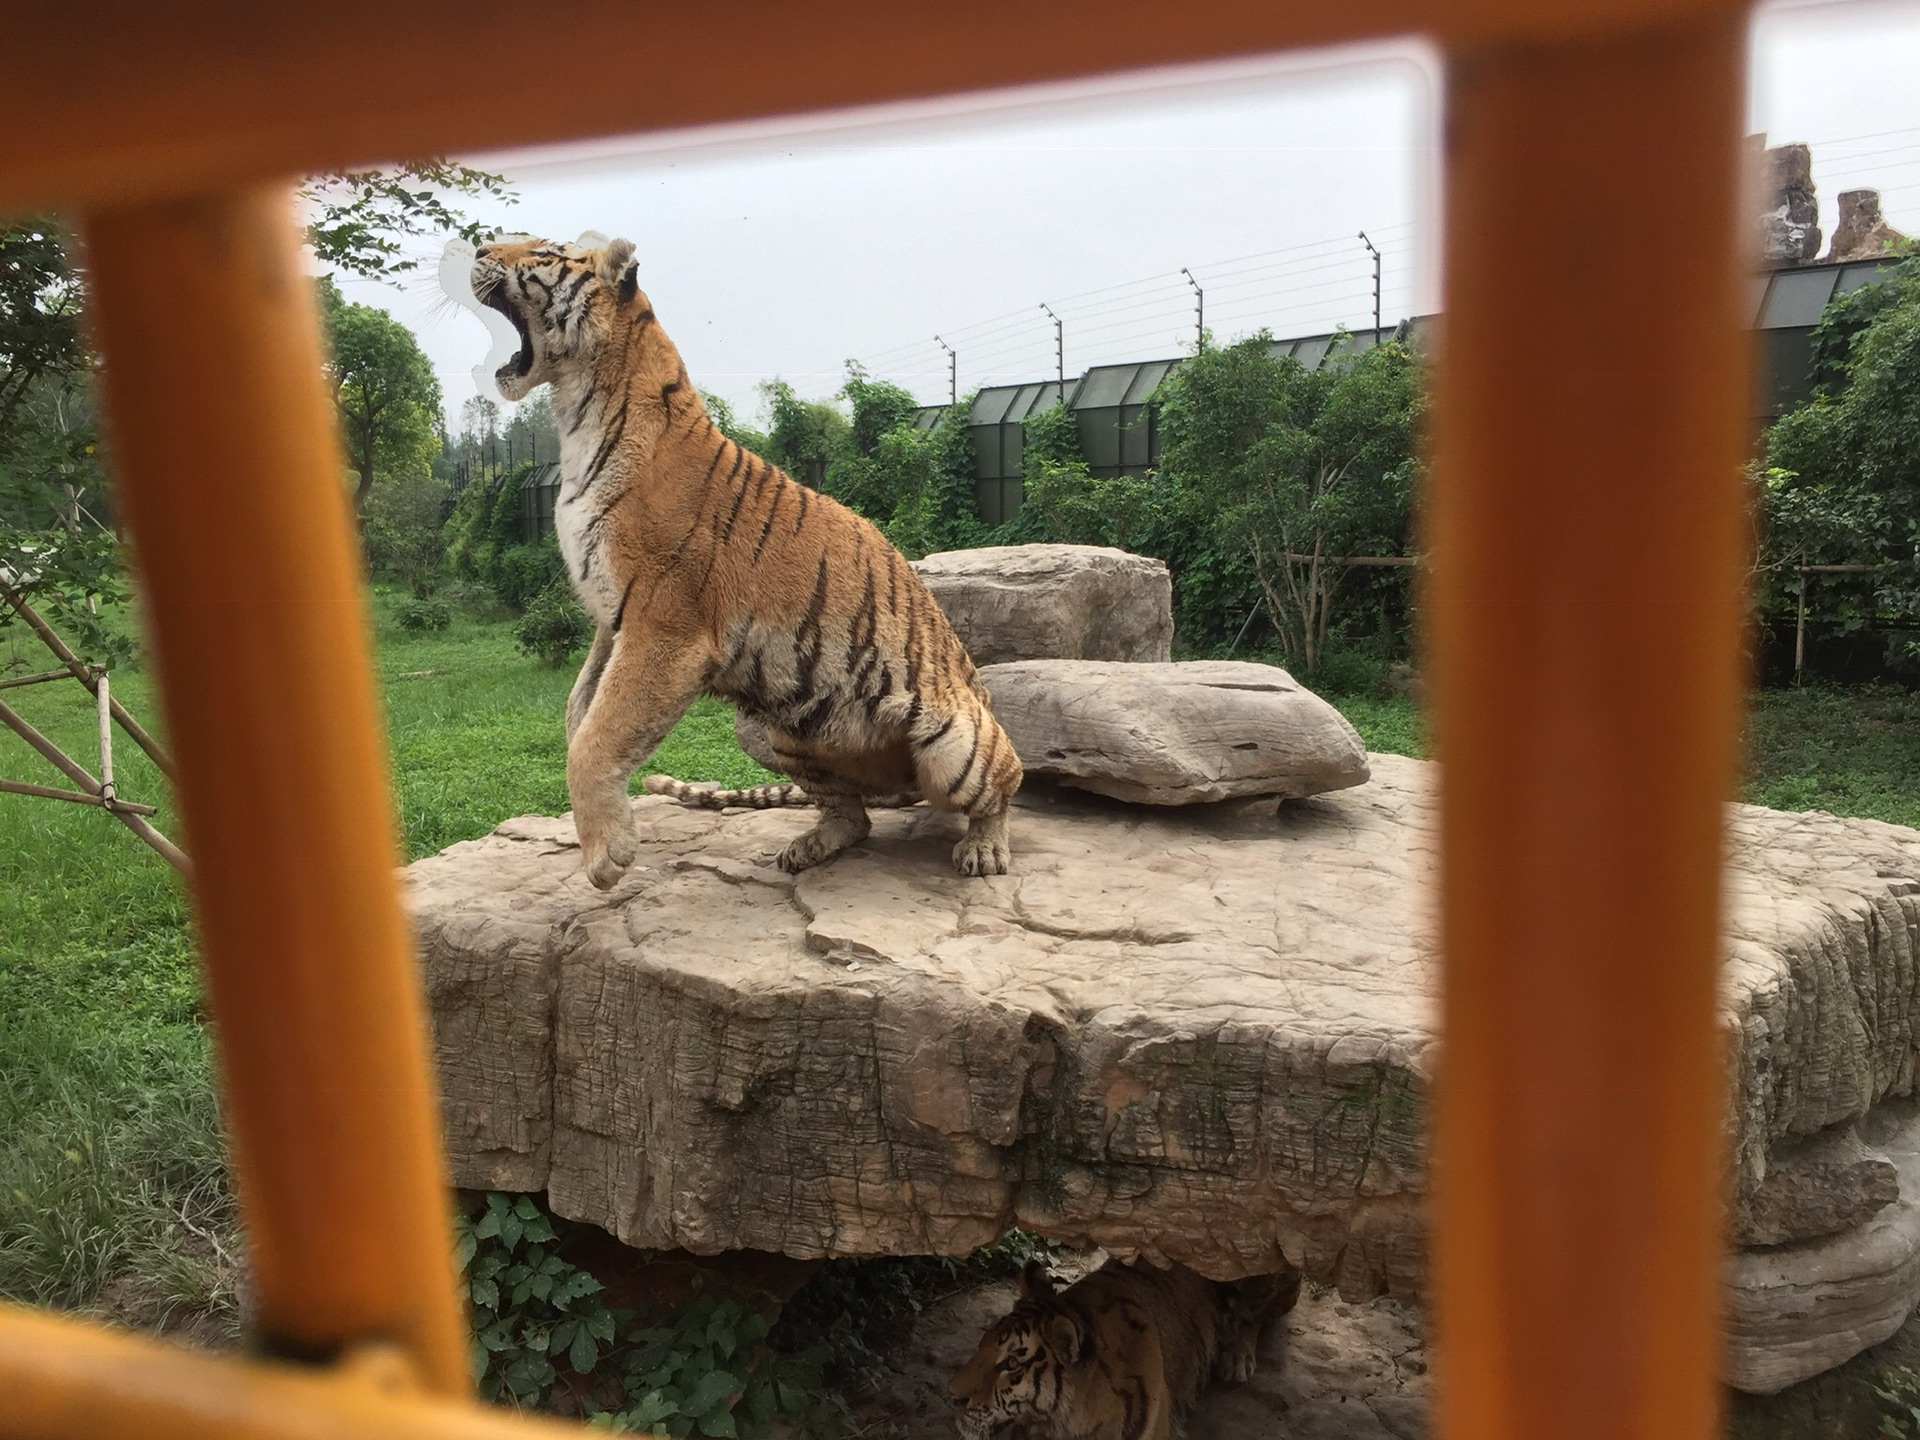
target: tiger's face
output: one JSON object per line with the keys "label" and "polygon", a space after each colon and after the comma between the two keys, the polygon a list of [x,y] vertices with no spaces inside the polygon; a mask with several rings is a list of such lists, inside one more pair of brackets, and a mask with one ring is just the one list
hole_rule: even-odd
{"label": "tiger's face", "polygon": [[479,247],[469,276],[475,299],[506,317],[519,333],[520,349],[496,372],[496,381],[504,397],[518,402],[538,386],[591,366],[624,311],[631,307],[647,309],[646,297],[639,292],[633,244],[620,238],[593,249],[530,238],[496,241]]}
{"label": "tiger's face", "polygon": [[1011,1313],[987,1329],[974,1356],[956,1375],[949,1387],[958,1433],[965,1440],[984,1440],[997,1435],[1044,1434],[1049,1418],[1060,1405],[1071,1370],[1084,1362],[1087,1338],[1079,1319],[1057,1303],[1051,1279],[1040,1265],[1030,1262],[1023,1273],[1021,1298]]}

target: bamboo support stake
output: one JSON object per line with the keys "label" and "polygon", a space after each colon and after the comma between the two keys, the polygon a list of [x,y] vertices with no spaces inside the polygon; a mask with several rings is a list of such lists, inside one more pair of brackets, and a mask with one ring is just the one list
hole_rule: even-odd
{"label": "bamboo support stake", "polygon": [[95,694],[97,702],[98,736],[100,756],[100,781],[102,798],[111,802],[115,797],[111,750],[112,718],[110,711],[109,679],[106,671],[102,668],[98,674]]}
{"label": "bamboo support stake", "polygon": [[[4,580],[0,580],[0,599],[14,609],[74,677],[93,691],[92,672],[29,603]],[[177,778],[171,758],[152,736],[116,701],[110,704],[110,712],[130,737],[143,749],[169,782],[177,784]]]}
{"label": "bamboo support stake", "polygon": [[1797,618],[1795,644],[1794,675],[1796,685],[1800,684],[1804,665],[1807,607],[1808,570],[1803,565],[1799,569]]}
{"label": "bamboo support stake", "polygon": [[93,310],[122,501],[133,535],[195,874],[198,921],[264,1344],[282,1354],[322,1360],[373,1338],[400,1345],[431,1392],[460,1395],[470,1388],[464,1319],[455,1302],[449,1205],[412,936],[397,892],[398,849],[355,542],[331,402],[325,390],[314,286],[303,267],[290,195],[275,188],[93,212],[84,217]]}
{"label": "bamboo support stake", "polygon": [[123,807],[115,800],[103,794],[100,782],[9,706],[0,703],[0,723],[11,729],[90,797],[96,800],[144,842],[159,853],[184,875],[191,875],[191,865],[187,856],[171,841],[145,820],[139,812],[148,807]]}
{"label": "bamboo support stake", "polygon": [[139,816],[151,816],[158,813],[156,807],[118,799],[108,800],[105,796],[66,790],[0,778],[0,792],[75,802]]}
{"label": "bamboo support stake", "polygon": [[[1718,1435],[1724,1075],[1717,1008],[1723,808],[1737,777],[1746,529],[1741,483],[1747,397],[1739,188],[1744,26],[1734,14],[1558,43],[1456,50],[1448,56],[1446,312],[1435,379],[1427,621],[1441,783],[1442,1044],[1434,1087],[1436,1434],[1440,1440],[1707,1440]],[[1620,198],[1630,193],[1642,214],[1688,214],[1692,241],[1651,266],[1618,236]],[[1512,205],[1526,196],[1527,245],[1512,245]]]}

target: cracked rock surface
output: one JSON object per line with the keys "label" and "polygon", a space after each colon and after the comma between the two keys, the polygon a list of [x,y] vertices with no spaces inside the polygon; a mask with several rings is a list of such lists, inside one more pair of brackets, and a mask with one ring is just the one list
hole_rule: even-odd
{"label": "cracked rock surface", "polygon": [[[1424,1097],[1436,1050],[1432,935],[1433,769],[1421,762],[1375,755],[1371,783],[1309,800],[1145,809],[1037,784],[1022,795],[1013,822],[1014,874],[976,881],[955,876],[947,856],[959,822],[921,809],[875,813],[871,839],[831,864],[790,878],[770,861],[812,818],[805,810],[708,813],[649,796],[634,802],[642,843],[635,868],[613,892],[594,892],[581,873],[570,819],[521,818],[409,869],[433,1015],[455,1183],[546,1193],[560,1214],[597,1223],[633,1245],[827,1255],[964,1254],[1016,1224],[1075,1245],[1180,1261],[1219,1279],[1295,1264],[1349,1298],[1418,1294],[1423,1277]],[[1752,1209],[1772,1157],[1912,1091],[1920,991],[1920,833],[1889,824],[1731,807],[1723,1003],[1736,1200]],[[1742,1344],[1795,1347],[1837,1364],[1848,1341],[1808,1348],[1806,1331],[1832,1312],[1848,1334],[1865,1333],[1838,1307],[1816,1305],[1786,1328],[1754,1323]]]}

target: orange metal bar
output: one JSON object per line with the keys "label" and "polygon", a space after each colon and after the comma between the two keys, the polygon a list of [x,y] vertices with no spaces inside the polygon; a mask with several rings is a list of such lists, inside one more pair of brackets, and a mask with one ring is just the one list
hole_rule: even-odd
{"label": "orange metal bar", "polygon": [[1466,52],[1450,57],[1446,308],[1436,393],[1430,634],[1443,788],[1444,1045],[1436,1100],[1438,1435],[1456,1440],[1541,1436],[1705,1440],[1716,1428],[1723,1076],[1716,1024],[1722,810],[1736,775],[1740,691],[1741,493],[1746,387],[1736,200],[1744,50],[1738,24],[1718,21],[1575,45]]}
{"label": "orange metal bar", "polygon": [[7,1387],[0,1405],[0,1437],[40,1440],[93,1440],[105,1436],[138,1436],[145,1440],[537,1440],[581,1435],[580,1427],[421,1393],[407,1384],[407,1364],[384,1346],[357,1353],[333,1370],[217,1356],[184,1350],[65,1317],[0,1305],[0,1365]]}
{"label": "orange metal bar", "polygon": [[325,1359],[356,1340],[385,1339],[409,1352],[432,1390],[455,1395],[468,1387],[463,1326],[454,1301],[448,1205],[411,938],[396,889],[398,854],[370,664],[368,626],[331,405],[323,387],[316,304],[286,192],[273,190],[91,213],[83,226],[119,494],[130,522],[175,758],[238,1181],[265,1343],[288,1354]]}
{"label": "orange metal bar", "polygon": [[[1576,38],[1688,14],[1736,12],[1734,0],[1363,0],[1331,5],[1232,0],[1180,7],[1150,0],[1034,5],[1025,0],[975,0],[966,6],[874,4],[869,0],[718,0],[710,5],[633,5],[624,0],[577,0],[533,37],[528,12],[510,0],[334,0],[325,6],[240,4],[233,0],[99,0],[84,6],[44,7],[33,16],[33,42],[0,50],[0,92],[9,96],[9,151],[0,164],[0,209],[160,197],[346,164],[791,113],[1417,32],[1465,43]],[[514,48],[532,42],[564,58],[565,92],[523,102]]]}

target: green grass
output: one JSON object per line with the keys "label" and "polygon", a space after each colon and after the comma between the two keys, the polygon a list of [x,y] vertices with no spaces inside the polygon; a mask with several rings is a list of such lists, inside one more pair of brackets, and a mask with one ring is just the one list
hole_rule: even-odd
{"label": "green grass", "polygon": [[1892,687],[1831,688],[1809,687],[1759,693],[1751,708],[1747,737],[1748,771],[1742,799],[1782,810],[1820,810],[1920,827],[1920,694]]}
{"label": "green grass", "polygon": [[[99,1308],[139,1324],[191,1318],[230,1334],[235,1312],[237,1222],[226,1176],[187,907],[172,870],[113,820],[89,808],[0,794],[0,1295],[48,1304]],[[458,619],[447,632],[414,635],[395,626],[390,597],[376,597],[378,658],[390,725],[399,831],[409,859],[482,834],[512,815],[565,810],[563,712],[574,669],[549,670],[515,652],[510,623]],[[1893,689],[1809,689],[1761,694],[1752,707],[1746,799],[1787,809],[1819,808],[1920,826],[1920,696]],[[1374,750],[1423,756],[1429,744],[1419,708],[1404,696],[1387,698],[1384,664],[1348,658],[1324,677],[1331,696]],[[734,745],[727,706],[704,700],[676,728],[648,766],[688,779],[747,785],[766,775]],[[80,688],[65,683],[6,692],[4,697],[86,764],[94,764],[94,712]],[[157,825],[177,837],[179,828],[157,774],[131,744],[116,745],[122,793],[160,805]],[[0,733],[0,775],[50,782],[46,766],[9,735]],[[143,719],[156,724],[159,710],[142,674],[116,675],[115,692]],[[0,632],[0,666],[13,654],[27,671],[46,668],[34,644]]]}
{"label": "green grass", "polygon": [[[68,1307],[100,1307],[140,1324],[185,1320],[220,1334],[235,1322],[237,1226],[219,1132],[187,903],[172,869],[114,820],[88,807],[0,794],[0,1296]],[[517,654],[508,624],[460,620],[440,635],[408,634],[393,623],[390,599],[376,596],[378,659],[388,706],[399,826],[408,859],[481,835],[512,815],[566,810],[564,708],[574,671],[548,669]],[[687,779],[747,785],[767,777],[734,743],[728,707],[702,700],[669,736],[648,766]],[[97,767],[94,710],[79,686],[61,683],[4,692],[5,700],[90,769]],[[125,797],[159,804],[158,828],[178,838],[180,829],[157,771],[131,743],[116,736],[115,774]],[[0,774],[47,784],[60,778],[10,733],[0,733]],[[161,718],[146,677],[129,671],[114,677],[115,694],[151,728]],[[48,667],[35,642],[10,629],[0,641],[0,665],[30,672]]]}

